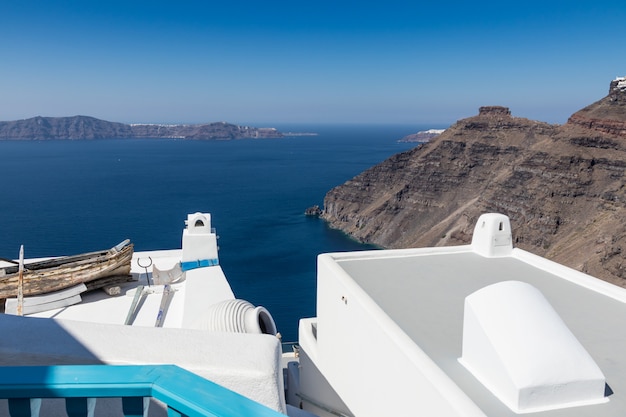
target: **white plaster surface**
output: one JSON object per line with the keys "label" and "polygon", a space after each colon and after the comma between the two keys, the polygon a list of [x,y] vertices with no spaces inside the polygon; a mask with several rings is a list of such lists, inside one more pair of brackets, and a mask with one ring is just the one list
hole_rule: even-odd
{"label": "white plaster surface", "polygon": [[568,407],[573,405],[607,401],[604,396],[605,386],[605,376],[592,358],[568,328],[540,291],[530,284],[517,281],[504,281],[481,289],[468,296],[465,301],[462,364],[514,411],[525,412]]}
{"label": "white plaster surface", "polygon": [[471,246],[474,251],[479,254],[486,257],[509,256],[513,248],[510,222],[508,217],[504,215],[496,213],[488,213],[480,216],[475,226],[473,234]]}
{"label": "white plaster surface", "polygon": [[182,245],[183,250],[182,261],[184,262],[211,259],[215,259],[218,257],[217,238],[215,234],[211,232],[211,218],[209,213],[195,213],[188,215],[186,222],[188,227],[183,230]]}
{"label": "white plaster surface", "polygon": [[[132,282],[121,284],[121,295],[111,296],[100,290],[81,294],[83,301],[78,304],[34,314],[28,317],[0,314],[0,366],[19,365],[96,364],[175,364],[281,412],[285,411],[284,392],[282,383],[281,348],[279,339],[271,335],[216,332],[194,329],[198,316],[206,313],[208,306],[235,298],[231,288],[219,265],[188,270],[185,274],[185,279],[170,285],[173,295],[161,327],[155,327],[165,285],[148,285],[147,276],[151,277],[154,265],[161,271],[169,270],[182,260],[217,259],[216,237],[210,226],[210,214],[196,213],[188,216],[188,222],[192,222],[191,233],[183,232],[183,249],[140,252],[134,252],[131,266]],[[139,285],[145,286],[132,325],[124,325]],[[195,228],[197,219],[204,223]],[[3,409],[0,403],[0,416]]]}
{"label": "white plaster surface", "polygon": [[156,328],[90,323],[68,320],[54,320],[6,315],[0,315],[0,366],[78,364],[175,364],[278,411],[284,412],[284,396],[282,384],[281,357],[280,341],[274,336],[255,334],[243,334],[212,332],[186,329]]}
{"label": "white plaster surface", "polygon": [[626,404],[626,327],[623,323],[626,312],[626,290],[516,248],[511,249],[506,233],[508,220],[501,230],[496,216],[495,234],[483,234],[486,251],[478,250],[475,244],[462,246],[323,254],[318,257],[317,318],[300,322],[300,348],[314,366],[312,374],[303,366],[300,371],[301,387],[316,395],[324,390],[320,386],[328,384],[356,416],[471,415],[518,416],[470,373],[458,360],[462,353],[464,305],[467,296],[492,284],[510,280],[525,282],[535,287],[541,292],[596,363],[606,379],[605,401],[576,407],[538,411],[530,415],[557,417],[623,416]]}
{"label": "white plaster surface", "polygon": [[[156,265],[161,270],[170,269],[181,260],[182,250],[165,250],[161,251],[135,252],[132,260],[131,271],[136,281],[123,284],[120,296],[109,296],[101,290],[82,294],[83,303],[34,314],[31,317],[44,317],[113,324],[124,324],[138,285],[143,285],[145,294],[132,325],[154,327],[163,294],[163,285],[147,285],[145,270],[138,265],[147,265],[152,258],[152,265]],[[228,299],[234,299],[234,295],[221,267],[217,265],[187,271],[185,280],[171,285],[171,289],[174,293],[164,321],[163,327],[175,328],[188,327],[197,319],[197,315],[206,310],[206,306]],[[147,269],[151,277],[152,266]]]}

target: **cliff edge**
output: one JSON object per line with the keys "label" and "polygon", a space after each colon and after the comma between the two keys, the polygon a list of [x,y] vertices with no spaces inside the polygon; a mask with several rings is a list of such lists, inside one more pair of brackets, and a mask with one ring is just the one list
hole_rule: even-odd
{"label": "cliff edge", "polygon": [[626,165],[626,79],[619,78],[612,82],[608,96],[574,114],[565,125],[554,125],[512,116],[509,108],[498,106],[480,107],[478,115],[457,122],[432,141],[392,157],[328,192],[325,198],[322,216],[331,226],[344,231],[358,240],[390,248],[419,247],[466,244],[470,242],[473,227],[479,215],[486,212],[501,212],[511,218],[516,246],[619,285],[626,286],[626,232],[626,192],[624,172]]}
{"label": "cliff edge", "polygon": [[575,113],[569,118],[568,123],[580,126],[589,129],[626,137],[626,77],[618,77],[610,83],[609,92],[606,97],[586,107]]}

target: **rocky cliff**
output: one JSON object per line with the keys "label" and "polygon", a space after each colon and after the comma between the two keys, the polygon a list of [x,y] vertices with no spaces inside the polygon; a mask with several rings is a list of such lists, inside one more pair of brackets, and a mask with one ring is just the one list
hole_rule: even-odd
{"label": "rocky cliff", "polygon": [[481,213],[500,212],[510,216],[514,233],[514,245],[619,285],[626,286],[626,225],[626,192],[624,171],[626,167],[626,113],[624,106],[626,91],[618,79],[612,83],[609,96],[574,114],[567,124],[558,126],[512,116],[508,108],[495,106],[480,108],[478,115],[457,122],[438,137],[409,151],[394,156],[328,192],[325,198],[322,216],[331,226],[342,230],[359,240],[391,248],[469,244],[475,222]]}
{"label": "rocky cliff", "polygon": [[93,139],[138,138],[169,138],[225,140],[232,139],[255,138],[268,138],[283,137],[282,133],[272,128],[258,128],[242,126],[221,122],[216,123],[183,125],[135,124],[131,125],[106,121],[86,116],[60,117],[44,117],[38,116],[33,118],[14,121],[0,122],[0,140],[8,140]]}
{"label": "rocky cliff", "polygon": [[586,107],[575,113],[569,118],[568,123],[573,124],[594,130],[626,137],[626,76],[615,80],[611,82],[608,95],[604,98]]}

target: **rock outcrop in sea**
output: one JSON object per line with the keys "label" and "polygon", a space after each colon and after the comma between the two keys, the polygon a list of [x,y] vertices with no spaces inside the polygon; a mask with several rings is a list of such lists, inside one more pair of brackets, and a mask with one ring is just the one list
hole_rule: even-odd
{"label": "rock outcrop in sea", "polygon": [[260,128],[241,126],[223,122],[204,124],[126,124],[106,121],[87,116],[59,117],[37,117],[21,120],[0,122],[0,140],[71,140],[94,139],[159,138],[172,138],[206,140],[223,140],[253,138],[272,138],[283,137],[282,133],[273,128]]}
{"label": "rock outcrop in sea", "polygon": [[457,122],[436,138],[413,149],[393,156],[328,192],[325,198],[322,216],[332,227],[342,230],[360,241],[392,248],[469,244],[474,225],[479,215],[486,212],[501,212],[511,218],[516,246],[625,287],[626,279],[626,77],[611,82],[608,96],[573,114],[565,125],[555,125],[513,116],[508,108],[499,106],[481,107],[477,115]]}
{"label": "rock outcrop in sea", "polygon": [[322,210],[321,209],[317,204],[306,209],[304,214],[307,216],[318,217],[322,214]]}

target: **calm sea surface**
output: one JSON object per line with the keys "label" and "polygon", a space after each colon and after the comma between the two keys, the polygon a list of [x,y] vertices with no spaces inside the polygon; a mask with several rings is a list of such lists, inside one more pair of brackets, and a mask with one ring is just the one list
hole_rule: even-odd
{"label": "calm sea surface", "polygon": [[0,174],[3,198],[0,204],[0,257],[17,258],[20,244],[24,244],[26,258],[77,253],[108,248],[129,237],[137,250],[180,248],[182,230],[187,214],[199,211],[212,213],[212,224],[220,237],[220,262],[236,296],[269,309],[286,341],[297,339],[297,319],[315,315],[316,255],[325,252],[368,249],[327,226],[322,220],[303,216],[304,209],[315,204],[321,205],[328,190],[392,155],[416,145],[396,143],[398,138],[433,126],[276,126],[283,131],[316,132],[320,135],[275,139],[224,141],[142,140],[60,141],[0,141]]}

